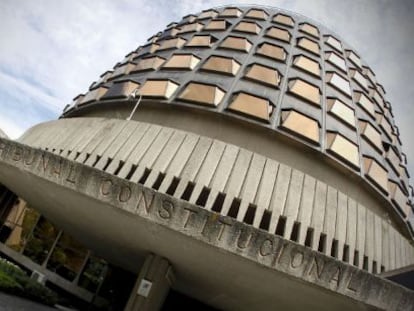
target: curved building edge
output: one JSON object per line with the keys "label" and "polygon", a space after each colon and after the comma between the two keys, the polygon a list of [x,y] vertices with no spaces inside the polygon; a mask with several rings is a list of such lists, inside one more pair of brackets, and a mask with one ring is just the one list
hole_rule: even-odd
{"label": "curved building edge", "polygon": [[[43,123],[26,132],[20,142],[32,147],[51,152],[126,180],[144,185],[218,213],[278,235],[374,273],[378,273],[414,263],[414,255],[408,232],[410,226],[409,222],[398,223],[384,217],[384,209],[379,208],[376,201],[366,201],[368,206],[331,185],[299,170],[256,152],[206,136],[149,123],[101,118],[74,118]],[[394,256],[403,249],[407,256]],[[295,151],[289,155],[294,157]]]}
{"label": "curved building edge", "polygon": [[[133,263],[140,260],[141,252],[156,251],[175,262],[175,269],[181,272],[181,278],[175,286],[210,304],[231,309],[249,310],[253,307],[265,310],[271,305],[302,308],[310,303],[320,310],[329,310],[334,306],[363,310],[367,308],[407,310],[414,304],[412,291],[366,272],[332,259],[295,243],[252,227],[225,216],[217,217],[216,213],[183,201],[133,182],[123,180],[107,173],[61,157],[50,152],[32,148],[15,142],[6,142],[7,152],[2,156],[0,177],[8,180],[7,187],[18,189],[22,196],[33,199],[33,191],[29,190],[29,186],[44,190],[46,185],[52,191],[44,191],[34,197],[44,206],[46,212],[64,226],[69,226],[63,211],[55,208],[59,203],[64,208],[69,208],[78,219],[78,236],[87,235],[90,244],[117,262],[136,270]],[[245,271],[237,276],[242,283],[256,279],[266,286],[235,288],[231,276],[236,271]],[[293,286],[302,299],[293,301],[283,299],[284,289]],[[118,239],[116,255],[106,243],[113,238],[115,233]],[[203,289],[215,280],[218,274],[222,277],[209,292]],[[322,298],[315,302],[314,296],[329,295],[329,306]],[[24,172],[25,179],[16,178],[16,172]],[[86,216],[84,206],[88,206],[92,215]],[[92,221],[96,213],[100,213],[100,221]],[[94,230],[85,230],[85,223]],[[183,251],[189,247],[195,252]],[[154,239],[152,231],[158,232]],[[222,251],[211,252],[212,248]],[[70,196],[71,200],[61,200]],[[30,161],[24,155],[30,155]],[[378,297],[378,292],[385,293]]]}

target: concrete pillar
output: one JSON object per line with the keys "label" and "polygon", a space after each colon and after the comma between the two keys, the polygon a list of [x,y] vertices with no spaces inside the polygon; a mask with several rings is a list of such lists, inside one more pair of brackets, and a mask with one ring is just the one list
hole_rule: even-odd
{"label": "concrete pillar", "polygon": [[141,270],[124,311],[151,311],[160,310],[171,286],[174,278],[171,265],[166,259],[154,254],[149,254],[146,258],[145,262]]}

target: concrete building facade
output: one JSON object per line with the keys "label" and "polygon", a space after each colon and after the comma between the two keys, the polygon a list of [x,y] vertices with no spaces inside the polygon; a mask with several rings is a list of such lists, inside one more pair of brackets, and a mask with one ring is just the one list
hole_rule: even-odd
{"label": "concrete building facade", "polygon": [[[16,141],[0,139],[0,182],[24,199],[107,260],[139,275],[126,310],[153,310],[159,308],[170,287],[220,309],[239,310],[266,309],[276,303],[283,308],[301,310],[310,306],[318,310],[347,309],[364,310],[373,309],[408,310],[414,306],[413,292],[374,275],[414,264],[413,189],[410,185],[406,162],[390,105],[372,70],[350,46],[323,26],[302,16],[270,7],[220,7],[187,16],[153,36],[94,82],[87,93],[79,95],[58,120],[35,125]],[[290,291],[294,291],[303,298],[299,302]]]}

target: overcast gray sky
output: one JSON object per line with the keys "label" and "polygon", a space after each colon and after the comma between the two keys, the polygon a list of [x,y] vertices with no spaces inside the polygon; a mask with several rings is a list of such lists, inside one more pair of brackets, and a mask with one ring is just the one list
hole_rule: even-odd
{"label": "overcast gray sky", "polygon": [[[148,37],[164,28],[168,23],[179,20],[182,16],[227,3],[222,1],[208,0],[88,0],[79,1],[67,0],[19,0],[0,0],[0,127],[12,138],[18,137],[29,127],[40,122],[56,118],[73,97],[82,92],[105,71],[112,68],[126,54],[145,42]],[[409,171],[414,174],[414,122],[414,88],[412,84],[414,80],[414,16],[414,0],[304,0],[264,1],[255,0],[256,4],[275,6],[305,15],[325,25],[353,47],[375,72],[378,80],[387,90],[387,99],[391,102],[396,122],[400,129],[404,152],[408,155]],[[252,1],[232,1],[246,4]]]}

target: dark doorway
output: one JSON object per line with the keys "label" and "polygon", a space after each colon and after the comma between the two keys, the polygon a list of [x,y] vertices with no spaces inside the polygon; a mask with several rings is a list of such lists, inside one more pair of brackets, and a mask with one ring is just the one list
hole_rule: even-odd
{"label": "dark doorway", "polygon": [[162,311],[186,310],[209,311],[218,311],[219,309],[214,308],[203,303],[197,300],[185,295],[171,289],[166,299],[162,308]]}

